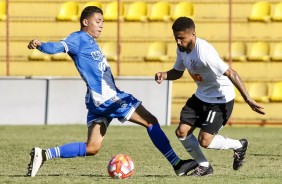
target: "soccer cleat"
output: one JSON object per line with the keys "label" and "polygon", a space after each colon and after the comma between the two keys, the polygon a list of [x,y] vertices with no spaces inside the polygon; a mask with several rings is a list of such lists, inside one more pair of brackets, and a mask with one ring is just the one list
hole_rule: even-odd
{"label": "soccer cleat", "polygon": [[28,166],[28,169],[27,176],[34,177],[39,170],[40,168],[43,164],[44,163],[42,155],[42,149],[40,148],[35,147],[34,149],[33,147],[30,153],[30,157],[31,156],[30,162]]}
{"label": "soccer cleat", "polygon": [[175,166],[174,167],[175,172],[177,176],[181,176],[185,175],[190,171],[193,169],[195,169],[198,165],[198,164],[195,160],[191,159],[187,159],[189,160],[180,160],[180,162]]}
{"label": "soccer cleat", "polygon": [[208,167],[200,166],[199,166],[195,169],[196,170],[187,176],[198,176],[196,177],[201,176],[208,176],[213,174],[213,169],[211,165],[210,166],[210,163]]}
{"label": "soccer cleat", "polygon": [[238,170],[243,164],[245,157],[248,145],[248,141],[245,139],[240,139],[242,140],[238,140],[241,142],[242,146],[242,147],[236,150],[234,150],[234,154],[233,158],[234,156],[233,168],[234,170]]}

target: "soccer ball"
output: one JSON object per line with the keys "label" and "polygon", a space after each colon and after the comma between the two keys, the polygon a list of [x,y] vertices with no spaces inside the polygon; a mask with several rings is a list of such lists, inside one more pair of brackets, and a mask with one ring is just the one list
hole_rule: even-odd
{"label": "soccer ball", "polygon": [[128,178],[133,175],[134,171],[134,164],[131,158],[128,156],[124,154],[120,154],[113,156],[109,162],[107,168],[109,176],[115,179],[124,179]]}

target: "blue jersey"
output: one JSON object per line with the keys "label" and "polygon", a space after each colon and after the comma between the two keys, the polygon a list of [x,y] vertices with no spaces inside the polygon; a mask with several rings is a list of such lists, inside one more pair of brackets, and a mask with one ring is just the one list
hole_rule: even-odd
{"label": "blue jersey", "polygon": [[67,37],[59,42],[50,42],[44,43],[38,48],[43,52],[47,53],[52,54],[60,52],[64,52],[68,53],[73,60],[78,71],[83,79],[86,83],[88,88],[88,93],[90,93],[94,101],[95,106],[98,106],[105,102],[105,101],[114,97],[118,91],[116,87],[114,79],[111,71],[110,66],[95,39],[85,32],[83,31],[79,31],[71,34]]}
{"label": "blue jersey", "polygon": [[88,109],[87,122],[88,127],[92,125],[93,122],[100,123],[104,123],[107,127],[113,118],[117,118],[123,122],[129,119],[132,114],[141,103],[142,102],[138,100],[130,94],[121,91],[117,88],[111,71],[110,66],[95,39],[85,32],[83,31],[79,31],[71,34],[66,38],[58,42],[50,42],[42,43],[38,50],[49,54],[53,54],[66,51],[73,60],[77,69],[87,86],[86,105]]}

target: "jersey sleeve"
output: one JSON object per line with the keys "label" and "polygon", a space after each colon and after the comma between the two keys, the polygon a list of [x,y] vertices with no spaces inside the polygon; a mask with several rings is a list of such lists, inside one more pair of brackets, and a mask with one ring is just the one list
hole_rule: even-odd
{"label": "jersey sleeve", "polygon": [[45,42],[41,44],[42,45],[38,47],[38,51],[39,50],[44,53],[50,54],[54,54],[62,52],[66,51],[65,50],[63,44],[59,42],[46,42],[45,44]]}
{"label": "jersey sleeve", "polygon": [[183,62],[183,60],[181,54],[181,53],[177,47],[177,51],[175,52],[177,52],[177,56],[176,61],[173,68],[176,70],[181,71],[185,71],[186,68]]}
{"label": "jersey sleeve", "polygon": [[66,53],[74,54],[78,52],[80,40],[80,35],[77,33],[73,33],[69,35],[69,36],[59,42],[64,46],[64,49]]}
{"label": "jersey sleeve", "polygon": [[207,43],[207,47],[206,45],[205,49],[199,49],[203,52],[200,55],[201,59],[208,65],[215,74],[215,75],[219,77],[223,75],[229,67],[220,57],[218,53],[215,48],[211,45]]}

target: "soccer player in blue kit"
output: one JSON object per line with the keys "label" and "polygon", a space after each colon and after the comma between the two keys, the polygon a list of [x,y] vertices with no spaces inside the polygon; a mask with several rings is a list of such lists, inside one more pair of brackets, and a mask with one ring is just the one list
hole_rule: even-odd
{"label": "soccer player in blue kit", "polygon": [[28,45],[28,49],[37,49],[44,53],[53,54],[63,52],[68,53],[73,60],[77,69],[87,86],[86,100],[86,104],[88,111],[87,119],[88,137],[86,142],[74,142],[47,149],[42,149],[38,147],[32,148],[30,155],[31,157],[28,169],[27,176],[34,177],[37,173],[45,161],[59,157],[64,158],[82,157],[95,155],[100,149],[109,124],[113,118],[117,118],[122,122],[127,120],[140,125],[146,128],[149,136],[153,143],[169,162],[173,166],[175,173],[179,176],[187,174],[191,170],[198,166],[197,162],[191,159],[185,160],[181,160],[173,150],[166,136],[160,127],[157,118],[144,108],[140,101],[130,94],[121,91],[116,87],[110,67],[105,56],[98,45],[96,41],[100,34],[103,28],[103,13],[101,9],[95,6],[89,6],[82,11],[80,20],[81,30],[76,32],[71,33],[68,37],[58,42],[42,42],[36,39],[31,40]]}
{"label": "soccer player in blue kit", "polygon": [[[173,24],[172,28],[177,46],[177,59],[172,69],[165,72],[159,72],[155,74],[155,79],[158,84],[165,80],[176,80],[182,77],[186,69],[197,85],[197,91],[187,101],[182,110],[180,116],[180,122],[175,134],[189,154],[197,161],[199,165],[194,172],[187,174],[191,176],[207,176],[213,174],[213,169],[211,165],[207,160],[199,147],[199,143],[204,148],[221,150],[234,149],[234,154],[233,169],[238,170],[243,164],[248,144],[248,140],[244,139],[236,140],[224,137],[217,133],[227,122],[232,112],[235,97],[234,86],[238,89],[246,102],[250,106],[252,110],[260,114],[265,114],[262,107],[255,102],[249,95],[242,81],[236,71],[232,69],[222,61],[214,47],[206,41],[196,36],[195,27],[193,20],[187,17],[179,17]],[[198,139],[192,134],[196,128],[200,128]]]}

